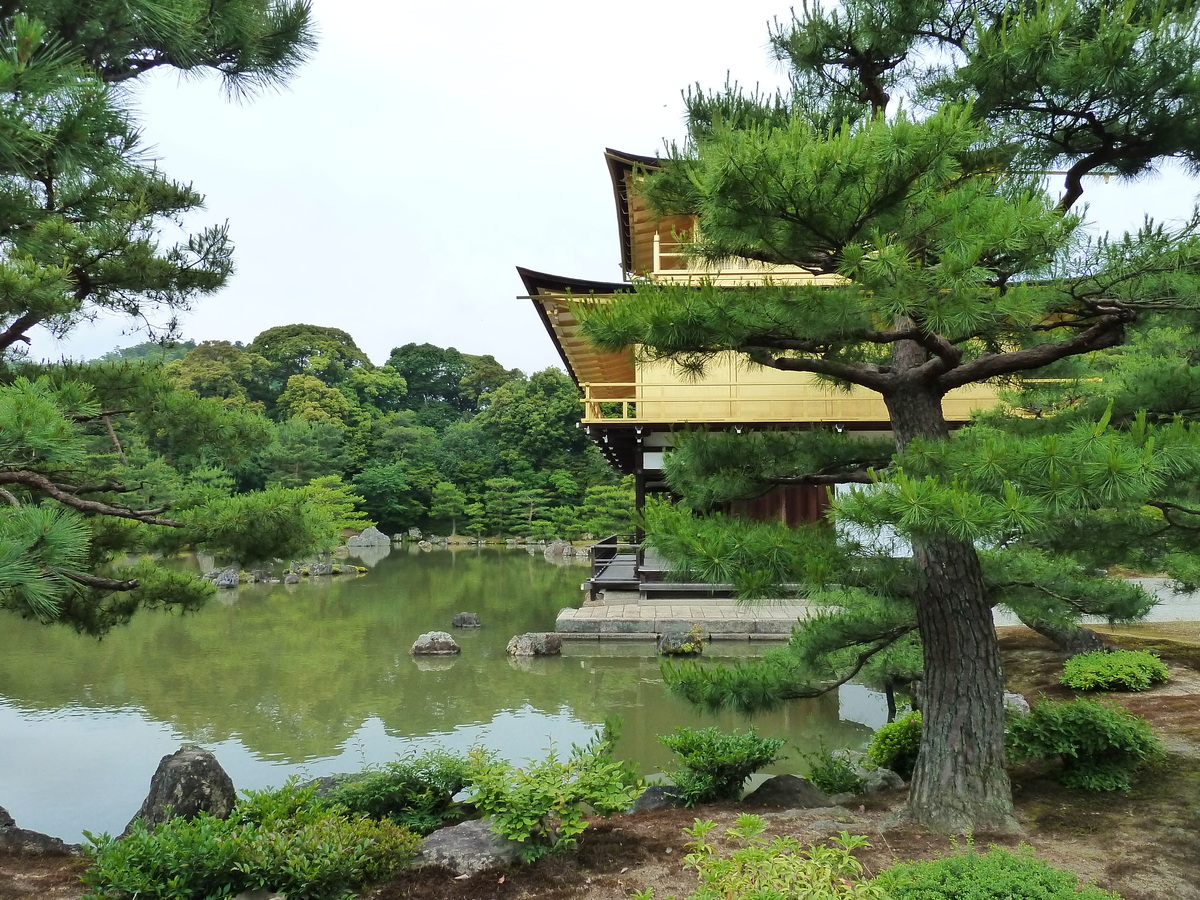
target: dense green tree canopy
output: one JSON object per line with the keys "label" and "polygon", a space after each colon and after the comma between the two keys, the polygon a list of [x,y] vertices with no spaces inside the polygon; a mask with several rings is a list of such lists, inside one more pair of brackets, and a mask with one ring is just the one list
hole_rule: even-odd
{"label": "dense green tree canopy", "polygon": [[[585,328],[607,350],[633,345],[695,372],[718,353],[735,352],[751,363],[877,391],[888,405],[893,446],[815,432],[687,441],[674,460],[672,477],[697,509],[753,494],[774,484],[875,485],[841,494],[833,513],[838,529],[769,532],[663,511],[658,543],[688,568],[761,595],[789,582],[837,611],[799,627],[788,652],[757,666],[679,673],[678,689],[699,702],[752,708],[837,685],[915,629],[923,642],[924,735],[908,808],[921,823],[953,831],[1011,825],[1011,794],[1004,770],[1002,680],[991,610],[1006,604],[1040,630],[1069,637],[1081,611],[1121,618],[1144,614],[1149,598],[1125,583],[1089,577],[1090,564],[1128,559],[1128,541],[1098,546],[1100,534],[1158,534],[1182,558],[1195,551],[1192,488],[1200,471],[1200,433],[1171,400],[1155,416],[1142,415],[1117,380],[1038,389],[1040,417],[998,412],[952,434],[942,412],[942,397],[955,388],[982,382],[1019,388],[1023,378],[1104,371],[1143,327],[1195,327],[1198,219],[1170,228],[1153,224],[1120,238],[1088,239],[1076,210],[1088,176],[1101,171],[1132,178],[1173,158],[1195,163],[1200,43],[1197,3],[1004,2],[846,0],[836,8],[809,5],[771,35],[774,52],[792,66],[792,90],[777,96],[748,95],[736,88],[688,95],[689,136],[645,182],[644,193],[660,214],[697,216],[694,256],[712,264],[736,255],[842,277],[831,286],[768,284],[752,289],[639,284],[637,292],[586,314]],[[893,557],[878,539],[890,532],[911,546],[911,556]],[[1038,172],[1066,169],[1061,196],[1051,195]]]}
{"label": "dense green tree canopy", "polygon": [[0,3],[0,423],[0,490],[4,561],[0,566],[0,608],[100,633],[144,606],[194,607],[212,587],[151,562],[125,563],[131,553],[194,546],[248,561],[292,554],[325,545],[336,532],[336,517],[306,489],[277,489],[269,494],[230,495],[233,483],[225,467],[240,464],[269,441],[268,424],[252,413],[177,388],[153,365],[26,367],[20,361],[36,325],[62,335],[104,309],[171,331],[174,313],[221,287],[232,268],[231,245],[224,226],[213,226],[173,244],[163,241],[163,229],[202,205],[198,192],[163,175],[140,150],[135,119],[109,84],[159,66],[221,73],[235,91],[281,82],[303,58],[312,44],[307,4],[265,0],[235,0],[200,4],[188,0],[76,3],[50,1]]}

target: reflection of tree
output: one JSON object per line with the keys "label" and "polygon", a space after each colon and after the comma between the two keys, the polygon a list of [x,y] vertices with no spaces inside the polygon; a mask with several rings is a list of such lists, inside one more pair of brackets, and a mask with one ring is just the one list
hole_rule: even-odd
{"label": "reflection of tree", "polygon": [[[69,706],[104,709],[138,707],[192,739],[221,740],[236,736],[254,753],[270,759],[295,762],[332,755],[372,716],[381,720],[388,735],[406,738],[446,732],[462,724],[491,722],[500,711],[526,706],[543,713],[568,713],[585,722],[599,723],[615,713],[624,717],[627,745],[643,746],[678,723],[709,724],[664,695],[654,656],[615,658],[569,656],[535,660],[529,671],[509,666],[504,646],[515,633],[545,630],[559,608],[577,599],[578,572],[548,565],[539,556],[499,551],[390,555],[364,578],[324,579],[295,586],[246,584],[230,607],[213,605],[190,617],[147,614],[101,642],[15,620],[0,638],[0,690],[15,706],[43,710]],[[407,653],[420,632],[447,629],[454,614],[464,609],[479,613],[485,627],[455,635],[464,650],[448,670],[421,670]],[[844,744],[861,742],[866,728],[850,724],[837,725],[837,698],[829,698],[759,723],[762,730],[798,737],[812,727]]]}

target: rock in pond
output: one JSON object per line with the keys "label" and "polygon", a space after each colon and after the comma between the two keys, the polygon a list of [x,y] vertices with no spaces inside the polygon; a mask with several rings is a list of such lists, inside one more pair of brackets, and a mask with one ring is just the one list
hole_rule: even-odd
{"label": "rock in pond", "polygon": [[431,631],[420,635],[411,647],[410,653],[414,655],[449,655],[458,654],[461,649],[449,633],[442,631]]}
{"label": "rock in pond", "polygon": [[481,623],[478,614],[467,612],[463,612],[454,616],[452,623],[452,627],[463,628],[472,628],[481,627]]}
{"label": "rock in pond", "polygon": [[216,818],[227,818],[232,810],[237,799],[233,782],[210,751],[195,745],[185,745],[173,754],[163,757],[151,780],[149,794],[125,831],[126,835],[135,821],[141,819],[149,828],[177,817],[191,819],[203,811]]}
{"label": "rock in pond", "polygon": [[391,543],[391,539],[373,526],[369,526],[358,535],[350,537],[346,542],[348,547],[363,547],[386,546],[390,547]]}
{"label": "rock in pond", "polygon": [[689,628],[675,627],[669,628],[658,637],[657,647],[659,654],[667,656],[697,656],[702,653],[705,645],[704,636],[698,625],[693,625]]}
{"label": "rock in pond", "polygon": [[529,657],[538,656],[548,656],[561,654],[562,640],[556,633],[528,633],[515,636],[507,644],[507,653],[511,656]]}

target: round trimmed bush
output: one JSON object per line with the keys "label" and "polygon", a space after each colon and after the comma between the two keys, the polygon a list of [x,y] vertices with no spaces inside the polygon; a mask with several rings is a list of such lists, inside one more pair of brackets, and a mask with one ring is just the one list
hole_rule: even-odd
{"label": "round trimmed bush", "polygon": [[1170,677],[1167,667],[1157,655],[1146,651],[1124,650],[1105,651],[1099,650],[1074,656],[1066,660],[1060,682],[1064,685],[1078,691],[1145,691],[1155,684],[1166,683]]}
{"label": "round trimmed bush", "polygon": [[911,778],[918,754],[921,736],[922,720],[920,711],[913,711],[903,717],[881,727],[874,736],[867,752],[877,766],[892,770],[906,780]]}

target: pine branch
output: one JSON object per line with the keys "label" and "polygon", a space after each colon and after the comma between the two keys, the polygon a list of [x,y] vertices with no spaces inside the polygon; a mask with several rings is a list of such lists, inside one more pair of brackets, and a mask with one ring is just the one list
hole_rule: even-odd
{"label": "pine branch", "polygon": [[824,375],[842,380],[881,392],[888,390],[893,384],[895,378],[878,365],[862,363],[844,363],[826,359],[814,358],[776,357],[762,348],[763,353],[750,351],[748,355],[756,364],[785,371],[805,372]]}
{"label": "pine branch", "polygon": [[1023,371],[1040,368],[1067,357],[1104,349],[1120,344],[1124,337],[1124,326],[1132,317],[1132,313],[1119,309],[1101,317],[1095,324],[1069,339],[1013,352],[983,355],[967,363],[951,369],[938,377],[938,386],[946,391],[969,384]]}
{"label": "pine branch", "polygon": [[60,572],[63,577],[73,582],[87,587],[112,591],[130,591],[139,587],[140,583],[137,579],[125,580],[114,579],[82,573]]}
{"label": "pine branch", "polygon": [[857,676],[862,669],[873,656],[890,646],[897,640],[916,630],[918,626],[915,623],[897,626],[885,633],[857,656],[850,670],[837,680],[815,687],[800,689],[784,689],[780,694],[780,699],[809,699],[821,696],[839,688]]}
{"label": "pine branch", "polygon": [[175,520],[159,518],[158,514],[161,510],[136,510],[81,498],[57,485],[44,476],[30,471],[17,470],[15,471],[0,471],[0,484],[19,484],[42,493],[58,501],[64,505],[90,515],[104,515],[133,520],[149,524],[175,528],[185,528],[187,524]]}
{"label": "pine branch", "polygon": [[5,331],[0,334],[0,352],[6,350],[13,344],[19,342],[30,344],[31,340],[25,333],[40,322],[40,315],[30,311],[15,319]]}

